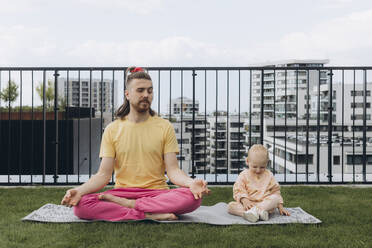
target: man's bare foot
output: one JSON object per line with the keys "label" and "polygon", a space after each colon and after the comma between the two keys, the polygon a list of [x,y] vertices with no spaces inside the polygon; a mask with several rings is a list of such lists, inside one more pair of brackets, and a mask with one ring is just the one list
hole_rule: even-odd
{"label": "man's bare foot", "polygon": [[165,220],[177,220],[178,218],[175,214],[171,213],[160,213],[156,214],[154,213],[145,213],[145,217],[149,219],[156,220],[160,220],[158,221]]}
{"label": "man's bare foot", "polygon": [[135,200],[131,200],[126,198],[123,198],[111,195],[112,194],[102,194],[98,196],[98,199],[101,200],[113,202],[118,204],[124,207],[130,208],[134,208],[135,206]]}

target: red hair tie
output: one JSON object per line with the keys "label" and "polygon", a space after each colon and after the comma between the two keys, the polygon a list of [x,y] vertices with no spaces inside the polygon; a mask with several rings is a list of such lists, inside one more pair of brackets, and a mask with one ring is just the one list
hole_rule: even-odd
{"label": "red hair tie", "polygon": [[131,73],[138,72],[144,71],[144,69],[140,67],[138,67],[134,68],[131,72],[133,72]]}

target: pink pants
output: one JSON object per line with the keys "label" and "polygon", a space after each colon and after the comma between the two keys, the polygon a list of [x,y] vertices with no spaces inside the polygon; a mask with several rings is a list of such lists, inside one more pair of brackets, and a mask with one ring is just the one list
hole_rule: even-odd
{"label": "pink pants", "polygon": [[[136,220],[145,219],[145,213],[172,213],[177,215],[191,212],[198,208],[201,204],[201,199],[195,200],[195,199],[189,188],[163,189],[151,189],[129,188],[118,188],[99,193],[89,194],[83,196],[78,205],[74,207],[74,212],[76,216],[82,219],[115,221],[126,220]],[[121,206],[116,203],[101,200],[97,199],[99,194],[110,194],[119,197],[123,197],[129,199],[136,199],[135,208],[129,208]]]}

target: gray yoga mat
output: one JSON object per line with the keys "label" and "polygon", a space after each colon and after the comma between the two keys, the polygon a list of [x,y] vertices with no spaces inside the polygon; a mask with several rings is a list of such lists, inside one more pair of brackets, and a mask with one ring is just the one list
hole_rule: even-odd
{"label": "gray yoga mat", "polygon": [[[293,208],[287,208],[291,215],[292,216],[281,216],[278,211],[276,211],[270,215],[270,219],[267,221],[259,221],[255,223],[251,223],[238,216],[230,215],[227,211],[227,203],[220,202],[212,206],[202,206],[193,212],[179,216],[179,220],[171,221],[155,221],[162,223],[205,223],[215,225],[231,225],[235,224],[244,225],[273,224],[286,224],[293,223],[316,224],[321,223],[321,221],[313,216],[307,213],[299,207]],[[34,211],[22,219],[24,221],[33,221],[42,222],[61,223],[84,222],[91,222],[93,221],[80,219],[74,215],[72,209],[61,205],[51,204],[47,204]],[[121,221],[124,222],[133,222],[133,220],[129,221]]]}

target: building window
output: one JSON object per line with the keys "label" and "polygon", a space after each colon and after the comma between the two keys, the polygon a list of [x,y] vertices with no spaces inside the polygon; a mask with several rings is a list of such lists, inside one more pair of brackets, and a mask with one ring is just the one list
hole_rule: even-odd
{"label": "building window", "polygon": [[[363,90],[357,91],[352,90],[351,92],[351,96],[364,96],[364,91]],[[367,90],[367,94],[365,95],[370,96],[370,92],[371,91]]]}
{"label": "building window", "polygon": [[[354,164],[359,165],[363,164],[363,155],[347,155],[347,164],[349,165],[353,165],[353,158],[354,160]],[[367,159],[366,164],[368,165],[372,165],[372,155],[366,155]]]}
{"label": "building window", "polygon": [[306,161],[308,161],[308,164],[313,164],[313,155],[310,154],[306,156],[307,155],[303,155],[301,154],[296,156],[298,157],[297,163],[300,164],[306,164]]}
{"label": "building window", "polygon": [[[351,120],[362,120],[364,119],[364,115],[362,114],[358,114],[360,115],[351,115]],[[366,120],[371,120],[371,116],[370,114],[366,114]]]}
{"label": "building window", "polygon": [[340,156],[333,156],[333,164],[336,165],[340,165]]}
{"label": "building window", "polygon": [[[363,103],[358,102],[354,103],[353,101],[351,104],[351,108],[364,108],[364,103],[362,102]],[[366,108],[370,108],[370,104],[368,101],[366,104]]]}

